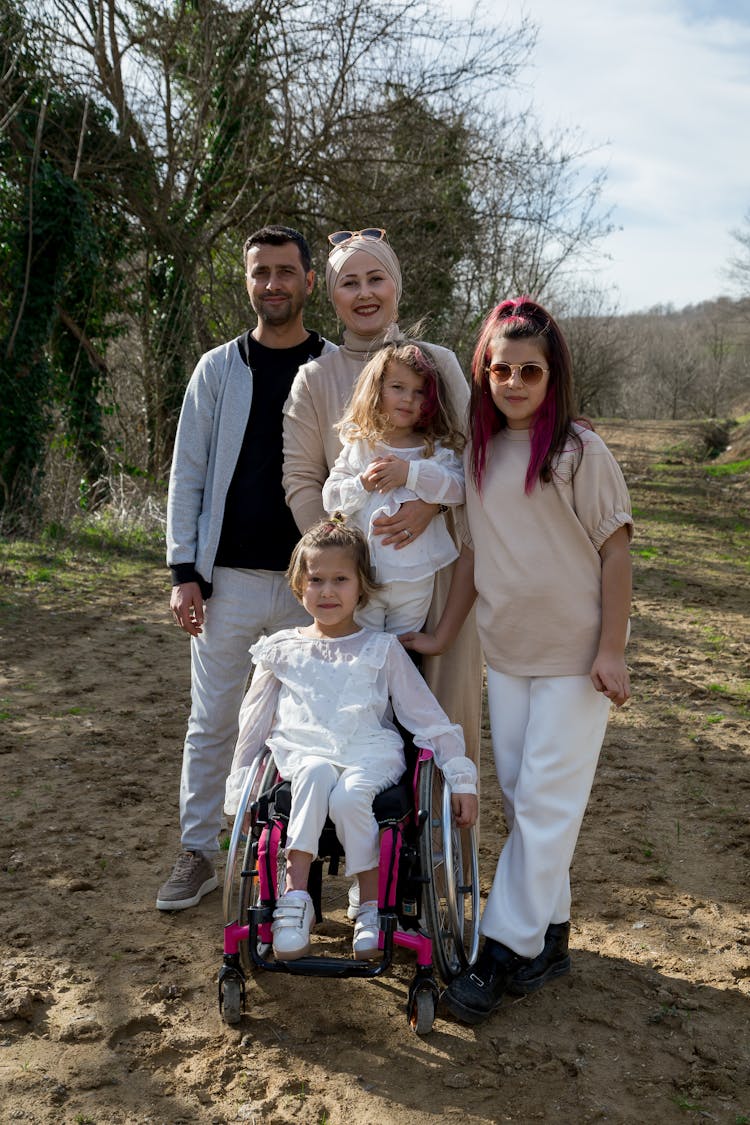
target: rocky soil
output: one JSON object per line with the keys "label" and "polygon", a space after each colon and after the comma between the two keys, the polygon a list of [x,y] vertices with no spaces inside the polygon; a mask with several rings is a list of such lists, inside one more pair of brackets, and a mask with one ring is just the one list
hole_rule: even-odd
{"label": "rocky soil", "polygon": [[[163,1125],[248,1122],[258,1125],[426,1125],[437,1122],[667,1123],[704,1120],[736,1125],[750,1122],[750,545],[747,477],[713,477],[692,457],[695,429],[680,422],[600,425],[631,485],[636,515],[636,587],[631,648],[634,700],[612,719],[574,865],[573,973],[532,997],[508,1002],[490,1022],[473,1030],[441,1017],[430,1035],[419,1039],[408,1026],[403,1007],[412,964],[405,954],[382,981],[320,981],[260,973],[250,982],[248,1012],[236,1030],[222,1025],[215,1000],[222,934],[221,894],[211,894],[194,910],[168,916],[154,910],[154,896],[177,851],[177,783],[188,700],[188,643],[168,620],[166,572],[150,558],[132,561],[126,577],[83,552],[34,584],[1,559],[0,763],[3,785],[0,860],[0,1120],[35,1125]],[[483,763],[481,880],[487,890],[504,829],[489,753]],[[333,911],[329,932],[347,934],[341,909]]]}

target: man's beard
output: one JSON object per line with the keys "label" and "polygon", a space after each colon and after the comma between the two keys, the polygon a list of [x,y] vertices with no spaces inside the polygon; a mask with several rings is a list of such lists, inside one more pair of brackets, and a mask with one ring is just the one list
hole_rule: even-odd
{"label": "man's beard", "polygon": [[283,325],[293,321],[304,305],[304,298],[288,295],[282,304],[269,306],[265,301],[259,301],[255,311],[259,318],[265,323],[276,326]]}

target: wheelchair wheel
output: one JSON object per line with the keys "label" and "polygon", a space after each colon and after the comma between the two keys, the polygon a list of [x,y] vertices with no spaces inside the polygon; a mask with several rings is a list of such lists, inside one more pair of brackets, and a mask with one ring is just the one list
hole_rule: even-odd
{"label": "wheelchair wheel", "polygon": [[[251,829],[251,807],[261,793],[271,788],[277,776],[275,765],[270,751],[266,750],[253,764],[240,800],[230,839],[224,878],[223,899],[224,924],[228,925],[233,922],[247,923],[247,909],[258,901],[258,881],[249,874],[255,867]],[[251,968],[253,963],[245,946],[240,945],[241,961],[245,969]],[[280,852],[280,865],[283,865],[283,854]]]}
{"label": "wheelchair wheel", "polygon": [[479,888],[478,861],[475,830],[457,829],[453,821],[451,810],[451,790],[433,760],[429,759],[420,766],[418,788],[419,811],[428,813],[419,838],[422,875],[427,881],[422,892],[422,923],[433,942],[433,961],[441,977],[447,983],[476,959],[479,940]]}
{"label": "wheelchair wheel", "polygon": [[225,1023],[230,1026],[234,1026],[240,1023],[242,1014],[242,984],[238,978],[229,978],[222,983],[222,1016]]}
{"label": "wheelchair wheel", "polygon": [[433,1028],[436,1010],[436,1004],[435,997],[431,990],[420,990],[414,993],[409,1019],[410,1025],[416,1034],[421,1036],[429,1033]]}

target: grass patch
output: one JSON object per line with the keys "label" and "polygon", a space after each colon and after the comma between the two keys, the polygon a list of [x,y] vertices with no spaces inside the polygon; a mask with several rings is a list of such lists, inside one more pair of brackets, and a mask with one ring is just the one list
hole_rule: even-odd
{"label": "grass patch", "polygon": [[721,477],[733,475],[739,475],[750,471],[750,458],[719,465],[715,464],[706,467],[706,472],[713,477]]}
{"label": "grass patch", "polygon": [[33,584],[51,582],[55,571],[50,567],[43,567],[38,569],[30,569],[28,576],[28,580]]}
{"label": "grass patch", "polygon": [[660,473],[673,474],[684,470],[685,466],[683,460],[679,460],[675,461],[664,461],[655,463],[652,468],[652,471]]}
{"label": "grass patch", "polygon": [[66,592],[75,592],[84,598],[95,589],[101,589],[102,574],[106,574],[111,585],[136,582],[146,566],[151,567],[163,564],[164,550],[162,536],[130,529],[118,533],[113,528],[84,526],[81,522],[67,531],[54,524],[46,529],[39,540],[18,539],[0,540],[0,572],[3,582],[3,602],[7,604],[13,588],[39,591],[41,586],[50,595]]}
{"label": "grass patch", "polygon": [[678,1107],[684,1112],[691,1112],[700,1114],[702,1116],[709,1116],[708,1112],[705,1107],[694,1101],[690,1098],[680,1094],[673,1096],[673,1100]]}
{"label": "grass patch", "polygon": [[716,652],[720,652],[725,646],[729,642],[729,638],[711,627],[703,627],[702,630],[711,649]]}
{"label": "grass patch", "polygon": [[750,682],[741,683],[735,686],[732,686],[715,682],[708,685],[711,692],[720,692],[726,694],[731,694],[746,698],[750,698]]}

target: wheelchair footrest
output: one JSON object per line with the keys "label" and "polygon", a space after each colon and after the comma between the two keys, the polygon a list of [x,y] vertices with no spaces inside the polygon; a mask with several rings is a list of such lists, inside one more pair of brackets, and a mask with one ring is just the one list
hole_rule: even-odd
{"label": "wheelchair footrest", "polygon": [[357,961],[350,957],[308,956],[292,960],[268,959],[262,956],[258,946],[259,924],[268,921],[271,912],[268,907],[259,906],[249,909],[249,926],[248,941],[249,951],[255,966],[267,971],[288,973],[294,975],[316,976],[334,978],[358,977],[363,978],[381,976],[391,967],[394,941],[400,936],[396,933],[397,915],[390,913],[380,912],[379,923],[381,929],[382,957],[376,961]]}

